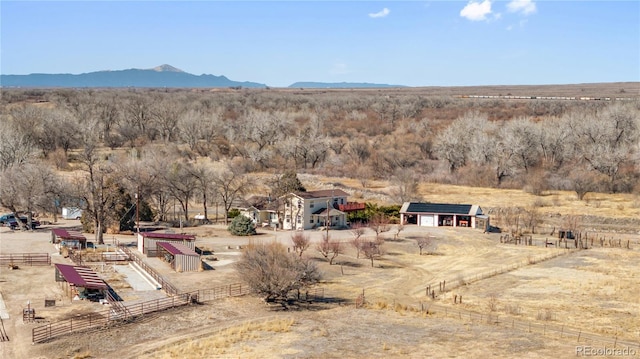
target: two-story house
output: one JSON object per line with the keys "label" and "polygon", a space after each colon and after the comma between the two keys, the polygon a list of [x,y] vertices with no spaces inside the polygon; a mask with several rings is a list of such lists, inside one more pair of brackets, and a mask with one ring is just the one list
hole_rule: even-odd
{"label": "two-story house", "polygon": [[311,229],[319,227],[343,227],[347,225],[346,214],[338,209],[340,205],[346,205],[347,201],[348,193],[338,189],[324,190],[290,193],[279,198],[284,207],[282,215],[283,229],[288,230],[296,230]]}

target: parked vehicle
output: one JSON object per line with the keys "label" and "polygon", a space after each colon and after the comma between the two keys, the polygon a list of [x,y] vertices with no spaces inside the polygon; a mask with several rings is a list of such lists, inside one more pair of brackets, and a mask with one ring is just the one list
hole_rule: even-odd
{"label": "parked vehicle", "polygon": [[65,219],[74,219],[78,220],[81,218],[83,211],[82,209],[75,207],[63,207],[62,210],[62,217]]}
{"label": "parked vehicle", "polygon": [[[13,230],[17,229],[19,227],[18,223],[15,218],[8,219],[5,223],[5,226],[9,227]],[[31,223],[32,225],[32,229],[35,229],[41,225],[41,224],[38,220],[32,219]],[[28,222],[28,219],[25,217],[20,217],[21,222],[25,224],[25,226]]]}
{"label": "parked vehicle", "polygon": [[0,224],[4,224],[8,223],[9,220],[15,219],[15,218],[14,214],[10,213],[9,214],[5,214],[1,216],[0,217]]}

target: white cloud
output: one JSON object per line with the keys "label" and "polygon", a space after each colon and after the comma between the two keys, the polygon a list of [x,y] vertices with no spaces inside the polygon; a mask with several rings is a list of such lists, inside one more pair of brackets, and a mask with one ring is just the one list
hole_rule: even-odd
{"label": "white cloud", "polygon": [[509,12],[516,13],[520,13],[524,15],[528,15],[536,13],[536,4],[531,0],[513,0],[507,4],[507,8]]}
{"label": "white cloud", "polygon": [[368,16],[372,18],[377,18],[386,17],[388,14],[389,16],[390,10],[387,8],[383,8],[382,10],[376,13],[369,13]]}
{"label": "white cloud", "polygon": [[485,0],[482,2],[470,1],[460,12],[460,16],[472,21],[482,21],[487,20],[487,16],[491,14],[491,0]]}

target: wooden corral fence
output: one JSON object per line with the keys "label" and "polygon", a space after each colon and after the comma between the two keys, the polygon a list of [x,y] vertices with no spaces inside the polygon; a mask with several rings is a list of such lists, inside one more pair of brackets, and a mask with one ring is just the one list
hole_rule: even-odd
{"label": "wooden corral fence", "polygon": [[143,260],[132,251],[124,245],[118,243],[118,248],[128,255],[130,259],[136,263],[152,277],[161,285],[163,290],[169,295],[177,295],[179,292],[177,288],[172,284],[164,277],[154,269],[150,266],[146,264]]}
{"label": "wooden corral fence", "polygon": [[22,264],[32,266],[40,266],[51,265],[51,258],[49,253],[7,253],[3,254],[0,254],[0,265],[4,266],[7,265],[18,264]]}
{"label": "wooden corral fence", "polygon": [[75,332],[104,328],[128,322],[144,315],[186,305],[197,302],[204,302],[229,297],[245,295],[249,293],[249,288],[240,284],[230,284],[214,288],[181,293],[170,297],[143,302],[130,305],[126,305],[116,301],[108,301],[112,303],[110,309],[43,325],[32,329],[32,343],[42,343]]}

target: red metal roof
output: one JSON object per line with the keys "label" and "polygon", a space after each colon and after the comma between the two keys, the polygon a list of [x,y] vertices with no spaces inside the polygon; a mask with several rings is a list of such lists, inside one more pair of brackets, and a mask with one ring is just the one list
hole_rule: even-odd
{"label": "red metal roof", "polygon": [[199,255],[195,251],[188,247],[179,243],[160,242],[156,242],[157,246],[161,247],[174,256],[178,254],[187,255],[197,256]]}
{"label": "red metal roof", "polygon": [[194,240],[196,239],[194,235],[180,234],[169,233],[147,232],[141,232],[140,234],[142,237],[162,239],[169,240],[185,240],[189,241]]}
{"label": "red metal roof", "polygon": [[76,286],[80,287],[96,289],[108,289],[107,285],[94,271],[87,267],[61,264],[55,264],[56,269],[64,278],[67,282]]}
{"label": "red metal roof", "polygon": [[82,242],[86,242],[87,239],[83,236],[80,232],[71,230],[67,231],[68,230],[60,228],[56,228],[51,230],[58,238],[65,239],[78,240]]}
{"label": "red metal roof", "polygon": [[345,212],[357,211],[361,210],[365,210],[366,206],[365,203],[351,202],[346,203],[348,204],[339,204],[338,207],[339,210]]}

